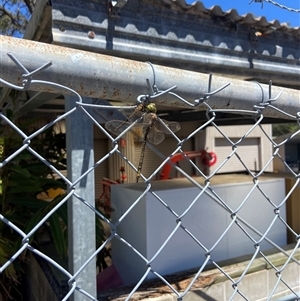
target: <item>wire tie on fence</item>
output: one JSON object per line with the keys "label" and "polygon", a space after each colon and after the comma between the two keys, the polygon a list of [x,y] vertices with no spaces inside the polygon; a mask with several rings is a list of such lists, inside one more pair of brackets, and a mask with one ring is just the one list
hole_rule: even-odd
{"label": "wire tie on fence", "polygon": [[34,77],[32,76],[36,75],[46,69],[52,65],[52,62],[50,61],[46,63],[40,67],[39,67],[32,71],[27,74],[24,74],[23,77]]}
{"label": "wire tie on fence", "polygon": [[[270,102],[269,100],[265,101],[264,96],[264,92],[262,87],[260,83],[256,81],[253,82],[258,85],[261,90],[261,96],[262,94],[261,101],[257,104],[253,105],[253,107],[257,112],[257,114],[253,117],[256,118],[257,118],[257,116],[261,115],[263,109],[264,110],[269,104],[270,106]],[[270,94],[270,86],[269,88],[269,96]]]}
{"label": "wire tie on fence", "polygon": [[270,79],[269,84],[269,93],[268,100],[264,100],[264,96],[263,89],[260,83],[256,82],[253,83],[256,83],[261,88],[262,94],[262,100],[258,105],[254,105],[253,108],[257,110],[257,115],[255,116],[253,117],[256,117],[261,114],[262,110],[263,110],[274,102],[278,100],[278,99],[281,95],[284,92],[282,91],[281,90],[275,98],[272,98],[272,82]]}
{"label": "wire tie on fence", "polygon": [[[152,86],[154,91],[151,92],[157,91],[156,92],[158,91],[156,84],[156,79],[155,72],[153,64],[149,61],[144,62],[148,64],[149,64],[152,70],[153,74],[153,84]],[[153,92],[152,94],[154,94]]]}
{"label": "wire tie on fence", "polygon": [[9,52],[7,54],[14,63],[23,70],[24,73],[29,76],[33,76],[39,73],[47,68],[52,65],[52,62],[50,61],[46,63],[40,67],[31,72],[29,72],[26,68],[13,54]]}
{"label": "wire tie on fence", "polygon": [[29,73],[29,72],[17,58],[10,52],[8,53],[7,54],[14,63],[24,71],[22,72],[28,73]]}
{"label": "wire tie on fence", "polygon": [[137,102],[140,104],[145,102],[149,97],[150,96],[146,95],[142,94],[144,95],[139,95],[137,98]]}
{"label": "wire tie on fence", "polygon": [[145,102],[158,93],[159,91],[156,85],[156,79],[155,72],[153,64],[149,61],[144,62],[148,64],[149,64],[152,70],[153,78],[153,82],[152,86],[149,78],[146,78],[146,82],[149,90],[150,91],[149,95],[141,95],[137,97],[137,102],[139,103],[143,103]]}
{"label": "wire tie on fence", "polygon": [[194,100],[195,105],[199,105],[199,104],[204,102],[204,101],[210,97],[211,89],[212,77],[212,73],[209,74],[208,87],[208,92],[205,93],[203,98],[196,99],[195,102]]}
{"label": "wire tie on fence", "polygon": [[150,95],[154,95],[157,91],[157,85],[156,87],[154,83],[152,87],[150,81],[148,78],[146,80],[149,91],[150,91]]}
{"label": "wire tie on fence", "polygon": [[[149,91],[150,89],[150,93],[149,95],[144,97],[144,100],[158,97],[164,94],[168,93],[177,88],[177,86],[176,85],[164,91],[160,91],[157,86],[156,83],[156,78],[155,71],[154,67],[152,63],[148,61],[145,62],[148,64],[149,64],[152,70],[153,74],[153,83],[151,86],[150,80],[147,78],[146,80]],[[139,98],[138,101],[139,101],[143,98]]]}
{"label": "wire tie on fence", "polygon": [[212,76],[213,76],[211,72],[209,75],[208,85],[208,89],[206,93],[204,93],[204,97],[197,99],[194,100],[194,105],[196,106],[200,105],[200,104],[205,102],[205,100],[207,100],[212,96],[218,93],[230,85],[232,83],[228,83],[217,89],[212,92],[211,93]]}
{"label": "wire tie on fence", "polygon": [[268,102],[270,102],[270,103],[275,101],[280,97],[283,92],[284,91],[280,91],[278,95],[274,98],[272,98],[272,80],[270,80],[269,83],[269,97]]}
{"label": "wire tie on fence", "polygon": [[253,81],[253,83],[257,84],[261,90],[261,96],[262,94],[261,101],[260,103],[264,103],[264,94],[263,89],[260,83],[256,81]]}
{"label": "wire tie on fence", "polygon": [[150,96],[151,94],[152,96],[158,93],[159,92],[157,87],[155,83],[154,82],[152,86],[149,79],[150,78],[146,78],[147,85],[150,92]]}
{"label": "wire tie on fence", "polygon": [[274,98],[269,98],[268,101],[270,104],[273,102],[277,101],[283,92],[284,91],[280,91],[276,97]]}
{"label": "wire tie on fence", "polygon": [[22,82],[24,89],[28,89],[31,83],[32,79],[33,76],[41,72],[47,68],[52,65],[52,63],[51,61],[39,67],[31,72],[16,58],[13,54],[9,52],[9,53],[6,54],[10,57],[10,59],[25,73],[21,75],[23,79]]}
{"label": "wire tie on fence", "polygon": [[[153,73],[154,82],[151,86],[150,81],[148,78],[146,80],[149,91],[150,89],[150,94],[148,95],[142,95],[138,96],[137,101],[139,103],[145,102],[147,100],[159,97],[163,95],[164,94],[169,93],[174,96],[176,97],[186,104],[191,105],[191,103],[185,100],[175,93],[170,92],[178,87],[175,84],[174,86],[163,91],[162,91],[158,89],[155,81],[156,81],[155,71],[154,67],[152,63],[147,61],[146,63],[147,63],[151,66]],[[228,83],[221,87],[211,92],[212,74],[210,74],[209,77],[208,86],[208,90],[204,95],[204,97],[194,100],[194,107],[199,105],[200,104],[205,102],[209,97],[214,95],[216,94],[231,84],[229,83]]]}
{"label": "wire tie on fence", "polygon": [[[167,89],[162,91],[157,89],[157,92],[155,92],[156,87],[153,91],[152,89],[149,89],[155,93],[151,95],[151,94],[146,95],[144,94],[138,96],[137,98],[137,102],[139,103],[143,103],[152,99],[157,98],[167,93],[168,93],[177,88],[177,86],[175,85]],[[148,77],[146,80],[148,87],[150,83]],[[176,95],[175,92],[174,94]]]}

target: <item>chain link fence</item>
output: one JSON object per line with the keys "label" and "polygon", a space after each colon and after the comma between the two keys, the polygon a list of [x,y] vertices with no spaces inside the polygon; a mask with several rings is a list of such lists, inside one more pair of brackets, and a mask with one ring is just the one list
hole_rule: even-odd
{"label": "chain link fence", "polygon": [[[230,81],[225,85],[212,90],[213,75],[209,75],[207,92],[194,101],[187,100],[176,93],[175,87],[160,91],[159,82],[155,82],[155,68],[150,63],[154,76],[154,82],[144,79],[150,93],[137,96],[137,104],[127,107],[98,104],[82,98],[77,92],[67,87],[68,83],[56,83],[32,79],[51,65],[47,64],[30,73],[18,59],[9,55],[23,71],[23,88],[1,80],[7,87],[18,90],[30,90],[31,85],[39,84],[55,86],[75,96],[65,98],[66,112],[30,132],[29,127],[13,119],[10,110],[4,110],[1,114],[1,159],[2,211],[0,215],[2,236],[0,255],[1,262],[0,273],[13,281],[18,260],[30,252],[42,266],[47,265],[60,272],[67,281],[67,286],[59,295],[58,300],[110,300],[132,300],[155,297],[173,296],[174,300],[188,300],[190,291],[211,287],[218,279],[228,283],[227,300],[256,300],[255,293],[261,289],[255,286],[247,290],[247,276],[252,273],[258,259],[265,265],[274,279],[264,300],[276,300],[280,289],[293,300],[300,300],[299,279],[291,281],[288,272],[292,263],[294,273],[299,276],[299,235],[286,219],[286,208],[288,201],[299,189],[299,171],[289,165],[279,151],[287,142],[299,135],[300,110],[291,114],[277,108],[276,103],[282,95],[272,95],[272,84],[269,85],[269,98],[258,100],[252,110],[215,108],[213,98],[230,87]],[[112,156],[121,157],[126,171],[133,170],[135,184],[114,185],[110,192],[113,214],[109,216],[95,203],[93,179],[95,170],[102,168],[104,163]],[[224,160],[217,160],[214,168],[204,172],[202,167],[183,150],[184,144],[209,127],[213,127],[231,149]],[[165,121],[159,118],[160,101],[167,93],[192,109],[202,106],[206,108],[206,121],[182,138],[175,133],[184,125],[174,121]],[[238,151],[254,130],[259,129],[272,147],[272,154],[258,170],[253,171]],[[244,168],[249,186],[246,194],[240,193],[237,187],[233,189],[230,196],[214,184],[218,174],[226,164],[231,164],[233,158],[237,159]],[[111,285],[118,278],[125,286],[96,291],[96,259],[102,258],[104,265],[125,266],[129,275],[138,275],[138,280],[125,282],[116,271],[109,281]],[[264,174],[276,158],[283,164],[293,183],[286,192],[275,196],[264,184]],[[278,144],[262,125],[266,108],[292,123],[296,129]],[[224,113],[232,113],[252,121],[252,125],[237,139],[233,140],[218,124],[217,116]],[[103,157],[91,164],[91,155],[83,137],[94,125],[111,143],[111,147]],[[66,119],[67,146],[66,153],[58,145],[54,150],[55,158],[46,153],[41,141],[49,140],[45,134]],[[61,256],[68,252],[70,263],[66,266],[39,247],[39,242],[48,228]],[[125,153],[121,145],[124,136],[131,132],[140,145],[140,156],[137,163]],[[247,263],[238,267],[221,264],[222,260],[230,258],[228,248],[239,254],[239,240],[247,245],[246,252],[238,255],[249,255]],[[143,165],[147,158],[146,149],[150,149],[161,158],[160,165],[147,176],[143,174]],[[272,232],[276,226],[291,234],[292,247],[288,250],[278,243]],[[169,181],[154,181],[166,164],[175,169],[182,178]],[[95,113],[113,109],[122,111],[117,118],[104,123],[97,120]],[[176,147],[167,156],[158,150],[158,145],[163,142],[166,136],[176,141]],[[198,177],[193,177],[170,159],[180,153],[184,162],[191,166]],[[163,268],[164,263],[170,264],[169,270],[174,271],[183,257],[189,263],[171,277]],[[29,195],[34,196],[41,192],[41,186],[49,202],[29,199]],[[39,179],[34,166],[40,167],[45,166],[43,182],[37,185]],[[67,176],[59,166],[68,154],[68,171]],[[214,157],[207,151],[201,163],[209,163]],[[266,250],[272,248],[281,255],[281,262]],[[22,201],[31,209],[22,213],[19,206]],[[88,249],[82,245],[91,240],[96,249]],[[189,248],[195,250],[192,264],[186,257],[190,256]],[[50,196],[52,188],[61,189],[59,195]],[[77,208],[87,213],[76,220]],[[191,274],[178,274],[181,270],[192,269]],[[21,219],[23,213],[30,218],[29,224]],[[112,243],[112,260],[106,255]],[[181,196],[178,189],[181,184],[186,189]],[[143,240],[151,252],[146,251],[141,245]],[[132,257],[121,257],[130,250]],[[206,300],[217,300],[206,296],[198,295]],[[140,236],[138,229],[148,227]],[[172,189],[167,189],[172,181],[176,181]],[[92,227],[86,232],[80,233],[84,227]],[[82,277],[88,268],[94,271]],[[31,163],[25,172],[26,161]],[[17,136],[13,143],[8,139]],[[10,247],[13,253],[5,252]],[[147,203],[148,209],[141,210]],[[74,131],[82,128],[82,133]],[[169,263],[168,256],[174,260]],[[164,189],[170,192],[161,193]],[[133,273],[140,267],[139,272]]]}

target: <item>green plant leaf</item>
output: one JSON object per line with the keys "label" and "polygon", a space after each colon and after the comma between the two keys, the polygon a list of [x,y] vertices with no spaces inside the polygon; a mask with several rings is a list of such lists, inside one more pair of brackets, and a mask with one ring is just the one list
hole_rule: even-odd
{"label": "green plant leaf", "polygon": [[38,193],[42,191],[42,188],[38,185],[31,185],[33,184],[29,182],[25,183],[27,184],[25,187],[24,182],[22,186],[14,185],[14,186],[11,190],[7,192],[7,194],[11,194],[22,193],[31,192]]}
{"label": "green plant leaf", "polygon": [[10,170],[15,172],[21,175],[26,178],[30,178],[31,175],[30,174],[27,169],[23,168],[18,165],[13,165],[15,166],[11,166],[10,169]]}
{"label": "green plant leaf", "polygon": [[25,206],[31,209],[36,209],[38,210],[44,207],[45,207],[45,201],[40,200],[34,197],[26,196],[22,197],[15,197],[8,202],[11,204]]}
{"label": "green plant leaf", "polygon": [[59,255],[62,257],[66,256],[67,252],[67,245],[64,234],[64,231],[66,227],[59,217],[59,215],[55,212],[49,219],[51,232],[55,246]]}
{"label": "green plant leaf", "polygon": [[42,218],[43,218],[44,214],[43,209],[46,207],[44,207],[41,209],[31,217],[31,219],[27,222],[25,230],[25,233],[27,233],[33,229]]}
{"label": "green plant leaf", "polygon": [[[65,190],[67,188],[65,183],[54,179],[44,178],[40,178],[39,181],[41,185],[44,189],[47,188],[47,189],[51,188],[56,189],[56,188],[60,188]],[[46,186],[48,187],[45,187]]]}
{"label": "green plant leaf", "polygon": [[66,225],[68,224],[68,220],[67,207],[67,203],[65,203],[65,204],[58,208],[56,212],[57,212],[57,213],[64,223]]}
{"label": "green plant leaf", "polygon": [[[26,233],[28,233],[35,227],[51,209],[61,202],[65,195],[59,196],[50,202],[43,201],[36,199],[36,195],[42,191],[46,192],[50,188],[55,189],[59,188],[66,190],[67,188],[65,183],[54,179],[52,170],[27,150],[25,149],[1,169],[0,196],[0,213]],[[30,146],[53,166],[57,167],[59,170],[67,168],[60,162],[66,162],[65,138],[65,134],[57,134],[50,128],[31,140]],[[51,231],[51,237],[60,256],[65,256],[67,252],[67,202],[57,209],[55,213],[49,218],[46,224],[41,225],[34,235],[30,236],[30,243],[35,245],[38,249],[40,241],[35,239],[37,233],[41,233],[44,230]],[[8,226],[4,223],[0,223],[0,266],[8,260],[22,245],[22,236]],[[6,123],[0,130],[0,161],[15,153],[22,147],[24,138]],[[18,280],[21,271],[21,263],[26,255],[25,251],[19,257],[10,264],[0,276],[0,292],[6,283],[10,289],[14,286],[14,282]],[[37,121],[31,118],[29,118],[26,125],[23,120],[14,120],[15,124],[25,133],[29,133],[36,130],[31,125]],[[10,117],[14,118],[12,112]]]}
{"label": "green plant leaf", "polygon": [[[30,218],[30,212],[24,208],[20,210],[17,210],[15,207],[14,211],[7,213],[4,214],[5,218],[6,218],[11,222],[16,225],[23,230],[24,228],[24,227],[28,221],[28,218]],[[9,231],[11,232],[11,228]]]}
{"label": "green plant leaf", "polygon": [[[26,151],[23,151],[23,152],[16,156],[14,160],[17,161],[22,161],[20,160],[28,161],[33,159],[33,155],[30,153]],[[20,141],[20,145],[17,146],[20,147],[21,147],[22,143],[22,141]]]}

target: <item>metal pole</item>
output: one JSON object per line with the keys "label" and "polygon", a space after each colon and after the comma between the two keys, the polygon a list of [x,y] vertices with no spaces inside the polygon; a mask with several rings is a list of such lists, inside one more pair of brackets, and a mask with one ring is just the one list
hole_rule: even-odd
{"label": "metal pole", "polygon": [[[154,74],[150,64],[131,60],[114,57],[68,48],[8,37],[0,36],[0,60],[1,64],[0,71],[0,77],[5,80],[20,85],[22,84],[21,72],[6,54],[11,51],[30,71],[50,61],[54,64],[38,75],[38,79],[62,83],[77,91],[80,95],[105,99],[129,102],[136,101],[136,97],[141,94],[149,94],[146,84],[146,77],[153,83]],[[212,91],[230,82],[230,86],[213,97],[210,102],[211,108],[250,110],[264,99],[269,99],[269,85],[259,85],[253,82],[248,82],[214,75],[212,83]],[[154,65],[156,83],[159,89],[164,90],[174,85],[177,86],[176,93],[191,102],[207,93],[208,75],[189,71]],[[272,87],[272,96],[276,96],[282,91],[280,98],[274,104],[277,108],[287,113],[294,114],[299,111],[300,103],[300,91],[296,90],[278,87]],[[159,103],[166,106],[187,107],[181,101],[169,95],[159,98]],[[30,90],[46,91],[56,93],[60,92],[57,88],[36,84],[30,86]],[[268,117],[284,118],[281,113],[268,108],[264,110],[264,115]],[[204,109],[200,105],[197,109]]]}
{"label": "metal pole", "polygon": [[[68,202],[68,243],[69,271],[74,275],[84,264],[96,249],[95,217],[95,213],[90,209],[76,197],[74,195]],[[68,179],[73,183],[86,171],[93,166],[94,162],[93,133],[93,123],[82,110],[78,109],[74,112],[66,117],[67,157],[67,167]],[[80,274],[76,278],[76,284],[91,295],[96,297],[96,259],[93,259]],[[84,200],[93,206],[95,205],[94,169],[75,186],[77,194]],[[65,107],[67,112],[74,107],[75,103],[78,99],[72,96],[67,96]],[[81,293],[76,291],[72,296],[72,301],[82,301],[88,299]],[[86,98],[84,103],[91,103],[91,99]]]}

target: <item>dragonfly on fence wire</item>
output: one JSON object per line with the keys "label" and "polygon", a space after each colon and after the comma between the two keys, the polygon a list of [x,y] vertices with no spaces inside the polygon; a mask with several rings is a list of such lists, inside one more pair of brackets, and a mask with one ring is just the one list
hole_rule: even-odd
{"label": "dragonfly on fence wire", "polygon": [[133,130],[140,127],[141,131],[138,132],[142,134],[142,145],[139,164],[137,169],[136,182],[140,181],[139,180],[143,164],[145,151],[147,142],[148,142],[154,145],[157,145],[164,141],[165,137],[165,134],[171,134],[171,132],[176,132],[180,130],[180,124],[177,122],[171,122],[160,119],[156,114],[157,110],[155,103],[149,103],[147,104],[143,103],[138,105],[135,109],[123,109],[122,112],[127,119],[124,121],[120,120],[116,120],[108,121],[105,125],[106,129],[112,133],[116,135],[120,134],[128,128],[134,121]]}

